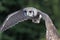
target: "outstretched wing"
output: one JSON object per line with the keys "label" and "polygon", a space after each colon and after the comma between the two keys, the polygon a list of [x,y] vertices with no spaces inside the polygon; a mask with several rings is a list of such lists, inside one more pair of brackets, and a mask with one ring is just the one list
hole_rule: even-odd
{"label": "outstretched wing", "polygon": [[19,10],[9,15],[8,16],[4,22],[3,23],[0,29],[1,32],[2,30],[2,32],[10,28],[16,24],[25,20],[29,19],[30,17],[25,16],[22,10]]}

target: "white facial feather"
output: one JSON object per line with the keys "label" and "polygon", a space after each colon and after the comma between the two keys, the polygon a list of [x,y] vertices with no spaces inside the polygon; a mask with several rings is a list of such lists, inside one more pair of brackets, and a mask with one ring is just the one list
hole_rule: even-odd
{"label": "white facial feather", "polygon": [[[27,7],[23,9],[25,16],[33,17],[38,15],[38,9],[37,9],[33,7]],[[34,19],[32,19],[32,22],[36,23],[40,23],[40,19],[42,18],[42,15],[39,14],[39,17]]]}
{"label": "white facial feather", "polygon": [[27,7],[22,10],[26,12],[23,13],[28,16],[32,17],[37,15],[37,9],[32,7]]}

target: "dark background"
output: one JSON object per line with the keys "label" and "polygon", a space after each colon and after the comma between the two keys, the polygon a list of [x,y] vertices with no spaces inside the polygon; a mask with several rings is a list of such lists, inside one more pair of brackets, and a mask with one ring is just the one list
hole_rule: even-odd
{"label": "dark background", "polygon": [[[25,7],[34,7],[48,14],[52,20],[58,31],[59,33],[60,31],[60,0],[0,0],[0,23],[1,25],[7,16],[9,14],[16,11]],[[31,20],[27,20],[29,21],[25,21],[20,23],[9,29],[4,32],[3,32],[2,36],[2,40],[45,40],[45,31],[46,31],[44,19],[43,21],[42,19],[40,24],[38,24],[32,23]]]}

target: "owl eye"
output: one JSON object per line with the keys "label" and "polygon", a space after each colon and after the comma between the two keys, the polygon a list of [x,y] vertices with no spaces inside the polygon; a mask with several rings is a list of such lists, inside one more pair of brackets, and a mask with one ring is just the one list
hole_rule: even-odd
{"label": "owl eye", "polygon": [[24,11],[24,13],[27,13],[27,11]]}
{"label": "owl eye", "polygon": [[32,11],[29,11],[29,13],[32,13]]}

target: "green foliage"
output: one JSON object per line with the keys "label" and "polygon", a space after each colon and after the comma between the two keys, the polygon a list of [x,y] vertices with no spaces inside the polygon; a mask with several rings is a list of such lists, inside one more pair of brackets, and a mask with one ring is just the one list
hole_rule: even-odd
{"label": "green foliage", "polygon": [[2,4],[0,1],[0,12],[7,10],[6,9]]}
{"label": "green foliage", "polygon": [[[3,22],[8,14],[9,14],[15,11],[28,6],[31,7],[29,6],[34,7],[41,10],[49,15],[53,21],[55,25],[58,30],[59,33],[60,31],[60,21],[59,23],[60,19],[59,16],[60,18],[60,1],[58,0],[0,0],[0,23],[4,23]],[[40,21],[42,22],[39,24],[35,24],[30,21],[32,20],[30,20],[20,23],[9,29],[4,32],[3,32],[2,36],[2,40],[45,40],[45,30],[46,32],[44,21]]]}

